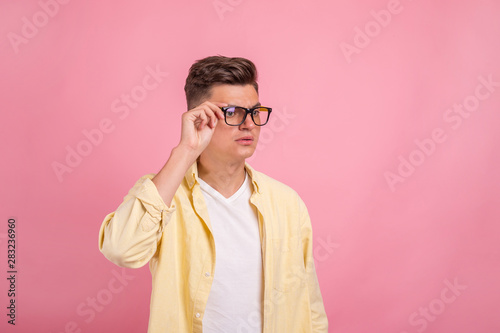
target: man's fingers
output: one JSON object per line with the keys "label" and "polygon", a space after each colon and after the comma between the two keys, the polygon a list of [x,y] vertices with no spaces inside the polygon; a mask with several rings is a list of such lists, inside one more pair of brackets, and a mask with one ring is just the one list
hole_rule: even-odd
{"label": "man's fingers", "polygon": [[204,110],[200,110],[202,111],[199,111],[197,115],[196,115],[198,119],[201,119],[201,121],[198,127],[199,130],[202,130],[205,124],[207,124],[208,120],[208,118]]}
{"label": "man's fingers", "polygon": [[218,119],[223,119],[224,117],[224,115],[220,107],[228,106],[228,104],[227,103],[213,102],[206,101],[205,103],[208,105]]}
{"label": "man's fingers", "polygon": [[[217,122],[218,116],[216,112],[208,105],[202,105],[203,109],[208,117],[210,122],[209,125],[211,128],[215,128]],[[215,108],[217,108],[216,106]]]}
{"label": "man's fingers", "polygon": [[216,110],[216,114],[220,119],[224,119],[224,114],[222,110],[221,111],[220,107],[224,107],[229,105],[226,103],[216,103],[217,107]]}
{"label": "man's fingers", "polygon": [[201,131],[204,127],[206,125],[213,129],[215,128],[218,120],[220,119],[224,119],[224,114],[220,108],[229,105],[226,103],[213,102],[205,101],[205,102],[187,112],[196,118],[191,118],[193,122],[198,123],[197,129]]}

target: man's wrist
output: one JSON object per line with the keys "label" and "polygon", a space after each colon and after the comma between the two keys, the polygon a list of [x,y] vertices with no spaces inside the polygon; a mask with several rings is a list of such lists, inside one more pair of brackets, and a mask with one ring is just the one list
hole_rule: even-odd
{"label": "man's wrist", "polygon": [[180,144],[179,145],[173,148],[171,154],[171,158],[172,158],[177,161],[181,160],[186,162],[186,166],[191,166],[197,159],[200,154],[200,153],[187,146]]}

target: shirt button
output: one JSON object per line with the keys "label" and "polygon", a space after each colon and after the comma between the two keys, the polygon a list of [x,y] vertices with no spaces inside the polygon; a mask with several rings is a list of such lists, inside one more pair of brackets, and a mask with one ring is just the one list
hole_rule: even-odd
{"label": "shirt button", "polygon": [[200,313],[196,313],[196,317],[199,318],[201,316]]}
{"label": "shirt button", "polygon": [[209,277],[210,275],[209,271],[208,273],[207,271],[205,274],[206,277]]}

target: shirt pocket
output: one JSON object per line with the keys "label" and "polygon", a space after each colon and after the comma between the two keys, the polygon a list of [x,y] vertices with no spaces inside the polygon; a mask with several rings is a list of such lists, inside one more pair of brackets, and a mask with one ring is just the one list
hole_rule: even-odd
{"label": "shirt pocket", "polygon": [[304,284],[305,271],[299,236],[289,236],[291,237],[277,238],[273,239],[273,269],[274,275],[273,284],[273,288],[281,292],[289,292],[295,290]]}

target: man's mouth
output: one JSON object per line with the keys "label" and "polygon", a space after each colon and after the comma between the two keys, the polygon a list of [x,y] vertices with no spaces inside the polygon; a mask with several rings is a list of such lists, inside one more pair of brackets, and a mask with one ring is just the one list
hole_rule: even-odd
{"label": "man's mouth", "polygon": [[236,140],[237,142],[245,144],[251,144],[254,140],[252,136],[244,136],[246,137],[242,137]]}

